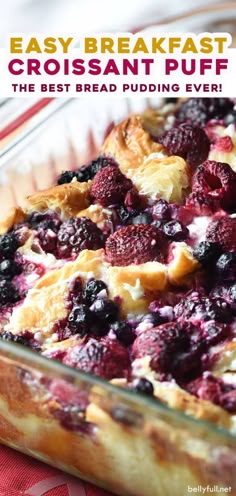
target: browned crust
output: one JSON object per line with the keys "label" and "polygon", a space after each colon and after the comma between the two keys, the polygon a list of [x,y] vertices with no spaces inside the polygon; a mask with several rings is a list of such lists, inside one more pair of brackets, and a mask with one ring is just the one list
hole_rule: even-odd
{"label": "browned crust", "polygon": [[69,217],[77,215],[79,211],[88,207],[90,202],[89,196],[91,181],[86,182],[88,183],[73,182],[71,183],[54,186],[46,190],[40,191],[27,198],[27,211],[42,211],[52,209],[61,212],[65,217]]}
{"label": "browned crust", "polygon": [[102,153],[112,155],[117,161],[121,170],[124,174],[131,169],[135,169],[140,166],[143,162],[151,153],[158,152],[164,149],[163,146],[152,141],[148,132],[144,131],[142,117],[139,115],[132,115],[126,119],[113,128],[113,129],[105,141],[102,147]]}
{"label": "browned crust", "polygon": [[9,212],[7,216],[4,220],[0,222],[0,235],[2,235],[6,233],[11,229],[17,224],[23,222],[24,222],[25,218],[26,218],[26,214],[21,207],[13,207]]}

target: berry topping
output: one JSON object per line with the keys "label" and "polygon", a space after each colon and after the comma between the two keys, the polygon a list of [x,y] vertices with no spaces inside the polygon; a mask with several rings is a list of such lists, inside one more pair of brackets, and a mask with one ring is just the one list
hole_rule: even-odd
{"label": "berry topping", "polygon": [[134,341],[136,337],[136,336],[133,331],[131,326],[128,322],[122,321],[117,321],[112,324],[111,327],[116,336],[118,341],[122,344],[126,346],[127,346],[131,345]]}
{"label": "berry topping", "polygon": [[95,320],[96,318],[104,320],[110,323],[117,319],[119,311],[119,308],[117,304],[111,300],[107,299],[96,299],[91,308],[94,314]]}
{"label": "berry topping", "polygon": [[190,98],[190,99],[182,103],[176,114],[177,121],[182,122],[187,122],[191,123],[195,125],[200,125],[204,126],[210,119],[215,119],[219,120],[225,117],[230,112],[233,110],[234,104],[232,101],[227,98]]}
{"label": "berry topping", "polygon": [[188,237],[189,233],[188,228],[184,226],[181,222],[174,220],[169,222],[164,225],[164,232],[167,237],[171,240],[176,241],[182,241],[186,239]]}
{"label": "berry topping", "polygon": [[134,380],[132,384],[132,388],[135,392],[147,395],[148,396],[153,396],[154,392],[154,388],[151,382],[145,378],[141,377],[143,378],[138,378]]}
{"label": "berry topping", "polygon": [[5,340],[13,342],[24,345],[25,346],[30,346],[29,339],[26,339],[28,338],[18,334],[16,335],[9,331],[4,331],[0,334],[0,338]]}
{"label": "berry topping", "polygon": [[103,235],[102,231],[98,228],[96,224],[89,219],[85,217],[78,218],[74,217],[62,223],[62,224],[58,232],[57,247],[58,256],[62,258],[67,258],[77,254],[81,251],[85,249],[95,250],[100,248],[104,245],[103,239]]}
{"label": "berry topping", "polygon": [[170,207],[167,201],[163,199],[159,199],[154,205],[152,208],[152,215],[154,220],[156,220],[167,221],[171,219],[171,212]]}
{"label": "berry topping", "polygon": [[132,189],[132,182],[122,174],[118,167],[114,165],[111,165],[99,171],[96,175],[93,181],[91,189],[91,196],[94,201],[97,202],[103,206],[107,206],[123,202],[123,201],[128,190]]}
{"label": "berry topping", "polygon": [[82,304],[79,305],[74,307],[70,313],[68,318],[68,322],[70,329],[74,331],[74,333],[79,334],[83,336],[90,333],[93,323],[93,314],[86,305]]}
{"label": "berry topping", "polygon": [[138,336],[133,345],[133,353],[135,358],[141,358],[145,356],[150,356],[150,367],[155,371],[166,374],[170,374],[177,379],[186,380],[190,377],[194,376],[202,370],[201,356],[204,351],[204,345],[201,339],[201,333],[197,328],[190,324],[179,324],[175,322],[170,322],[148,330]]}
{"label": "berry topping", "polygon": [[206,234],[206,240],[210,242],[217,243],[218,247],[223,251],[236,251],[236,219],[229,216],[224,216],[210,223],[207,229]]}
{"label": "berry topping", "polygon": [[186,198],[186,202],[185,205],[187,208],[192,210],[195,214],[203,216],[206,215],[211,215],[217,210],[218,206],[218,201],[217,199],[205,194],[200,192],[201,191],[197,191],[190,193],[190,195]]}
{"label": "berry topping", "polygon": [[65,171],[61,173],[62,174],[58,177],[57,184],[59,185],[69,183],[70,183],[75,177],[77,181],[77,178],[76,171]]}
{"label": "berry topping", "polygon": [[57,183],[58,185],[66,183],[70,183],[74,178],[80,182],[86,182],[89,180],[93,179],[97,172],[106,167],[110,165],[117,165],[114,159],[107,157],[101,157],[101,156],[96,159],[91,161],[88,165],[84,165],[80,167],[77,171],[66,171],[61,174],[58,179]]}
{"label": "berry topping", "polygon": [[70,350],[64,359],[64,363],[75,367],[86,372],[89,372],[109,380],[114,378],[127,377],[130,363],[128,352],[125,348],[116,341],[109,341],[102,338],[100,341],[90,338],[87,343],[75,347]]}
{"label": "berry topping", "polygon": [[208,321],[204,326],[203,336],[207,345],[211,346],[216,344],[224,340],[228,336],[229,332],[227,325],[218,323],[212,321]]}
{"label": "berry topping", "polygon": [[14,277],[15,275],[20,274],[21,270],[21,268],[13,259],[7,260],[8,259],[4,260],[0,263],[0,276],[5,278],[10,279]]}
{"label": "berry topping", "polygon": [[0,256],[1,254],[3,258],[9,258],[13,257],[15,252],[18,248],[19,246],[19,242],[14,232],[11,232],[0,236]]}
{"label": "berry topping", "polygon": [[132,218],[132,224],[142,224],[146,225],[151,223],[153,219],[151,214],[149,212],[145,212],[143,213],[138,215]]}
{"label": "berry topping", "polygon": [[190,166],[194,168],[196,167],[207,159],[210,147],[210,142],[204,130],[198,126],[194,126],[190,124],[182,124],[177,127],[174,127],[167,131],[159,138],[159,142],[164,145],[167,149],[169,153],[179,156],[187,160]]}
{"label": "berry topping", "polygon": [[217,273],[220,278],[224,280],[233,281],[235,281],[236,275],[236,253],[228,252],[230,253],[225,253],[221,255],[217,261],[216,266]]}
{"label": "berry topping", "polygon": [[16,287],[9,281],[5,279],[1,279],[3,280],[0,280],[0,307],[2,307],[8,304],[13,304],[19,300],[20,298],[19,293]]}
{"label": "berry topping", "polygon": [[194,249],[193,254],[194,258],[195,258],[205,267],[219,256],[219,248],[217,244],[217,243],[212,242],[208,241],[203,241],[198,244],[198,246]]}
{"label": "berry topping", "polygon": [[220,377],[216,377],[209,373],[204,373],[202,377],[198,378],[191,382],[187,385],[187,389],[190,393],[195,395],[201,399],[204,400],[210,401],[222,407],[228,411],[232,413],[236,413],[236,390],[234,385],[225,383]]}
{"label": "berry topping", "polygon": [[124,266],[135,263],[138,264],[144,263],[148,261],[160,259],[160,251],[163,246],[163,235],[156,227],[148,225],[139,224],[137,225],[131,225],[122,228],[111,235],[109,237],[106,242],[105,249],[108,261],[113,265],[120,266]]}
{"label": "berry topping", "polygon": [[236,201],[236,174],[228,164],[214,161],[207,160],[201,165],[197,168],[193,176],[192,181],[192,191],[199,191],[202,193],[218,200],[223,208],[230,208],[234,206]]}
{"label": "berry topping", "polygon": [[217,150],[217,151],[225,153],[229,153],[232,152],[234,146],[232,140],[230,136],[224,136],[219,138],[214,142],[213,149]]}
{"label": "berry topping", "polygon": [[219,298],[210,298],[203,296],[196,292],[193,292],[181,299],[179,303],[175,307],[175,315],[177,319],[184,320],[189,320],[195,323],[200,323],[203,321],[215,320],[215,321],[224,323],[232,321],[232,315],[230,311],[230,306],[223,299]]}
{"label": "berry topping", "polygon": [[107,287],[105,283],[101,280],[95,280],[95,279],[87,282],[84,288],[83,293],[83,298],[84,302],[90,305],[94,302],[101,292],[105,292],[107,295]]}

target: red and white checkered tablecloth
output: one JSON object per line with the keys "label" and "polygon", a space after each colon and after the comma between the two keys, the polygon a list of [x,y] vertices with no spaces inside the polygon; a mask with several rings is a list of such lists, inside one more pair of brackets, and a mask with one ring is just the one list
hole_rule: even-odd
{"label": "red and white checkered tablecloth", "polygon": [[0,446],[0,496],[115,496],[111,493],[96,487],[91,484],[66,474],[54,468],[48,466],[16,451],[4,446]]}

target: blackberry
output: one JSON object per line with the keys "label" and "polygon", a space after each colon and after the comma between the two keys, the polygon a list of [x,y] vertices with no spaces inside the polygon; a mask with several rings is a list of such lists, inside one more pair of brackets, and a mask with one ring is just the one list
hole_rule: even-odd
{"label": "blackberry", "polygon": [[15,233],[11,232],[0,236],[0,254],[1,254],[3,258],[9,258],[13,257],[15,252],[18,248],[19,246],[19,242],[17,237]]}
{"label": "blackberry", "polygon": [[75,171],[71,171],[70,170],[62,172],[60,176],[58,177],[57,182],[58,185],[69,183],[74,179],[72,178],[77,178],[76,173]]}
{"label": "blackberry", "polygon": [[167,237],[174,241],[181,241],[185,240],[188,236],[189,232],[188,228],[184,226],[181,222],[174,220],[169,222],[164,225],[164,232]]}
{"label": "blackberry", "polygon": [[10,260],[6,259],[7,260],[3,260],[0,264],[0,276],[8,279],[11,278],[13,278],[15,275],[20,274],[21,270],[20,266],[15,262],[11,258]]}
{"label": "blackberry", "polygon": [[197,292],[193,294],[185,297],[176,305],[174,310],[176,318],[181,319],[179,320],[205,321],[213,320],[218,322],[225,323],[232,321],[232,315],[230,311],[230,305],[225,301],[221,298],[208,298],[204,296],[199,295]]}
{"label": "blackberry", "polygon": [[90,174],[90,179],[93,179],[96,174],[102,169],[108,166],[113,165],[117,165],[116,161],[112,158],[111,157],[99,156],[99,157],[89,163],[87,167],[89,168]]}
{"label": "blackberry", "polygon": [[0,280],[0,307],[3,307],[8,304],[12,304],[16,302],[20,299],[20,296],[18,291],[16,287],[9,281],[5,279],[1,279],[3,280]]}
{"label": "blackberry", "polygon": [[143,225],[151,224],[152,220],[153,220],[152,215],[148,212],[144,212],[132,218],[132,219],[131,223],[134,224],[145,224]]}
{"label": "blackberry", "polygon": [[234,104],[230,99],[226,98],[191,98],[184,102],[183,102],[176,113],[176,117],[177,121],[191,123],[195,125],[199,125],[203,126],[211,119],[215,119],[219,120],[222,119],[229,114],[233,110]]}
{"label": "blackberry", "polygon": [[204,327],[203,336],[207,345],[210,346],[214,345],[225,339],[229,333],[228,328],[225,324],[222,324],[210,321]]}
{"label": "blackberry", "polygon": [[89,219],[85,217],[78,218],[74,217],[64,222],[63,222],[58,232],[57,243],[57,248],[58,256],[62,258],[67,258],[79,253],[81,251],[85,249],[95,250],[101,248],[104,244],[103,235],[102,231],[98,228],[96,224]]}
{"label": "blackberry", "polygon": [[219,249],[217,243],[205,241],[201,241],[198,245],[194,250],[193,252],[193,256],[204,266],[211,262],[219,256]]}
{"label": "blackberry", "polygon": [[89,305],[90,305],[94,302],[101,291],[105,290],[107,294],[107,287],[105,283],[101,280],[95,280],[95,279],[87,282],[83,290],[82,297],[84,301],[85,302]]}
{"label": "blackberry", "polygon": [[122,321],[117,321],[112,324],[111,327],[116,336],[118,341],[122,344],[126,346],[127,346],[131,345],[134,341],[136,337],[135,333],[133,332],[132,328],[128,322]]}
{"label": "blackberry", "polygon": [[16,343],[21,344],[25,346],[29,346],[29,340],[25,337],[21,335],[15,335],[9,331],[3,331],[0,335],[0,339],[5,339],[3,340],[11,341]]}
{"label": "blackberry", "polygon": [[76,334],[83,336],[90,333],[94,318],[93,319],[93,314],[86,305],[82,304],[79,305],[74,307],[70,313],[68,318],[68,322],[69,326],[74,332]]}
{"label": "blackberry", "polygon": [[145,394],[145,395],[149,396],[153,396],[154,392],[154,388],[151,382],[145,378],[138,378],[133,381],[132,386],[133,390],[139,393]]}
{"label": "blackberry", "polygon": [[117,304],[111,300],[107,299],[98,299],[96,300],[95,300],[91,308],[91,309],[96,317],[101,320],[104,320],[108,322],[112,322],[117,319],[119,311],[119,308]]}
{"label": "blackberry", "polygon": [[236,124],[236,110],[233,110],[229,112],[224,118],[224,125],[228,126],[230,124]]}
{"label": "blackberry", "polygon": [[235,281],[236,273],[236,253],[232,252],[228,252],[221,255],[217,261],[216,266],[217,275],[222,279]]}

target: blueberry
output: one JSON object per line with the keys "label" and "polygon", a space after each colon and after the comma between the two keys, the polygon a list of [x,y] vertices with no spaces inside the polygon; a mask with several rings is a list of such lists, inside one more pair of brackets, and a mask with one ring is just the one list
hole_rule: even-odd
{"label": "blueberry", "polygon": [[153,218],[157,220],[163,220],[167,221],[171,219],[171,213],[169,205],[167,201],[163,199],[161,199],[157,201],[157,203],[153,206],[152,211]]}
{"label": "blueberry", "polygon": [[144,394],[148,396],[153,396],[154,392],[154,388],[151,382],[145,378],[139,378],[134,380],[132,386],[134,391]]}
{"label": "blueberry", "polygon": [[199,243],[199,245],[193,250],[193,255],[203,266],[206,265],[219,255],[219,249],[217,243],[205,241],[203,241]]}
{"label": "blueberry", "polygon": [[108,299],[106,300],[100,299],[96,299],[91,308],[96,317],[100,319],[100,320],[104,320],[108,322],[112,322],[117,319],[119,311],[119,309],[117,305],[113,301]]}
{"label": "blueberry", "polygon": [[68,318],[68,322],[70,327],[75,332],[73,333],[79,334],[83,336],[90,333],[90,330],[93,324],[93,313],[88,309],[86,305],[82,304],[79,305],[74,307],[70,313]]}
{"label": "blueberry", "polygon": [[111,327],[116,336],[118,341],[122,344],[126,346],[127,346],[131,345],[134,341],[136,337],[134,333],[130,324],[124,321],[117,321],[112,324]]}
{"label": "blueberry", "polygon": [[58,177],[57,184],[59,185],[69,183],[73,180],[74,177],[76,177],[76,172],[72,171],[65,171],[61,173],[62,174]]}
{"label": "blueberry", "polygon": [[225,279],[234,281],[236,276],[236,253],[230,252],[222,254],[217,261],[216,265],[216,269],[218,276]]}
{"label": "blueberry", "polygon": [[164,225],[164,232],[167,237],[174,241],[182,241],[186,239],[188,237],[189,233],[188,229],[181,222],[173,220],[169,222]]}
{"label": "blueberry", "polygon": [[153,221],[151,213],[145,212],[143,213],[138,215],[132,218],[132,224],[149,224]]}
{"label": "blueberry", "polygon": [[12,257],[19,246],[19,242],[14,232],[10,233],[8,233],[0,237],[0,254],[5,258],[10,258]]}
{"label": "blueberry", "polygon": [[0,276],[2,276],[5,278],[11,278],[20,273],[21,271],[21,269],[19,265],[12,260],[3,260],[0,264]]}
{"label": "blueberry", "polygon": [[12,304],[19,300],[20,298],[19,293],[16,287],[9,281],[5,279],[1,279],[3,280],[0,280],[0,306],[2,307],[8,304]]}
{"label": "blueberry", "polygon": [[119,219],[123,225],[124,224],[129,223],[129,222],[132,218],[132,214],[125,206],[121,205],[117,210],[117,212]]}
{"label": "blueberry", "polygon": [[83,293],[83,299],[87,304],[91,305],[96,299],[100,292],[104,290],[107,292],[107,287],[105,283],[101,280],[95,280],[95,279],[87,282],[84,288]]}

